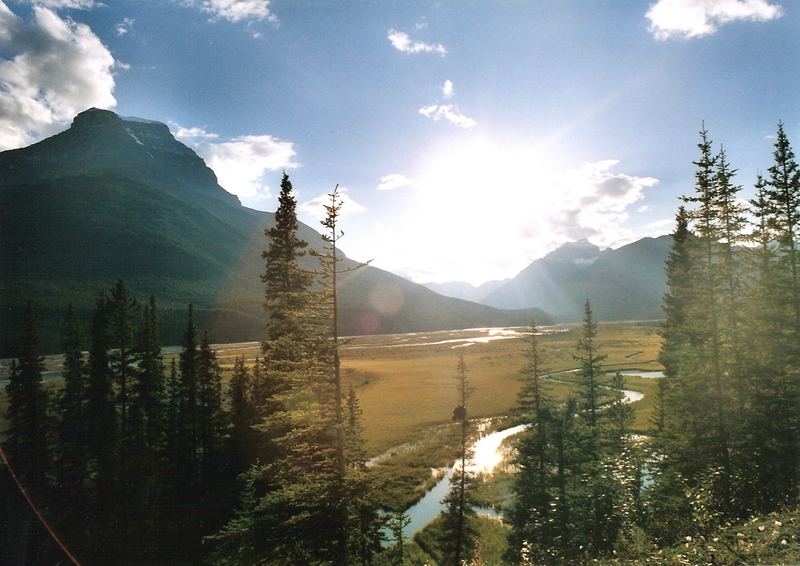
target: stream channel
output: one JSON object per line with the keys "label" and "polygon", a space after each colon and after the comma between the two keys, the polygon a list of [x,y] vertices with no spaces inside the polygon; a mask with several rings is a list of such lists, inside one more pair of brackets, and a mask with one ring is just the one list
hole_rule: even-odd
{"label": "stream channel", "polygon": [[[504,461],[510,449],[509,445],[503,446],[503,441],[525,430],[528,426],[523,424],[490,433],[479,438],[471,447],[473,455],[467,466],[467,470],[475,474],[481,473],[490,475],[498,465]],[[443,510],[442,501],[448,492],[451,486],[450,480],[456,468],[457,461],[447,471],[440,481],[417,502],[406,510],[405,515],[411,520],[403,530],[404,539],[409,540],[438,516]],[[641,392],[630,390],[624,390],[626,401],[630,403],[641,400],[644,396]],[[475,509],[478,515],[502,518],[501,514],[490,508],[480,507]],[[623,374],[644,376],[642,371],[630,371]],[[553,381],[559,380],[551,378],[552,374],[545,377]],[[568,370],[560,373],[567,373],[578,370]],[[653,374],[647,377],[661,377]],[[661,372],[650,372],[654,374]]]}

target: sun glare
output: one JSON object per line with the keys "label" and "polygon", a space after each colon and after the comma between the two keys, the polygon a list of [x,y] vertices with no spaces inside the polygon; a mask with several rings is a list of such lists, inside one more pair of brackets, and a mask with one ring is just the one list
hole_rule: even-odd
{"label": "sun glare", "polygon": [[[509,265],[498,265],[497,246],[504,242],[520,241],[520,227],[536,223],[542,211],[552,208],[545,202],[558,197],[550,189],[554,176],[542,155],[534,149],[521,147],[511,148],[482,140],[482,141],[454,145],[432,153],[421,169],[416,185],[414,209],[415,222],[424,229],[419,235],[430,243],[417,249],[426,251],[422,263],[439,264],[452,264],[447,271],[464,280],[479,282],[508,271]],[[480,273],[474,272],[478,264],[482,265]]]}

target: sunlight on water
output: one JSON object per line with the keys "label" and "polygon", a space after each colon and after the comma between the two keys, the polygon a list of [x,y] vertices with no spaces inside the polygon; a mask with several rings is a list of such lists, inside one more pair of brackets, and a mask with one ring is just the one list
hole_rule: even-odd
{"label": "sunlight on water", "polygon": [[502,442],[507,438],[521,432],[527,428],[527,425],[519,425],[486,436],[477,441],[473,447],[473,457],[469,464],[469,470],[474,473],[478,473],[491,474],[494,470],[504,459],[504,450],[501,449]]}

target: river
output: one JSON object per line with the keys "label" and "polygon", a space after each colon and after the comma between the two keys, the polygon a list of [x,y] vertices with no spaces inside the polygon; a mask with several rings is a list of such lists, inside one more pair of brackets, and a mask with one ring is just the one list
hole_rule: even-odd
{"label": "river", "polygon": [[[509,455],[510,447],[502,444],[506,439],[525,430],[529,426],[523,424],[493,432],[480,437],[471,447],[473,455],[468,464],[468,470],[473,473],[491,474]],[[457,461],[425,496],[405,511],[410,521],[403,530],[404,539],[410,539],[438,516],[443,510],[442,500],[448,492],[451,486],[450,480],[456,468]],[[641,392],[630,390],[624,390],[626,402],[631,403],[641,400],[644,396]],[[478,514],[501,517],[496,511],[488,508],[477,508]]]}

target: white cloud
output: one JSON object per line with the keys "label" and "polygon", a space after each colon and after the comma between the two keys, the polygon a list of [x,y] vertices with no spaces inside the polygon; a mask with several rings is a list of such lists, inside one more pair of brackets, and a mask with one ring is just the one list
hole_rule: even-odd
{"label": "white cloud", "polygon": [[277,17],[270,11],[270,4],[271,0],[185,0],[183,4],[193,7],[197,7],[208,14],[215,19],[223,19],[234,23],[242,21],[263,21],[278,22]]}
{"label": "white cloud", "polygon": [[385,191],[401,188],[414,186],[414,179],[409,178],[401,174],[395,174],[391,174],[381,177],[376,190]]}
{"label": "white cloud", "polygon": [[421,115],[436,121],[444,119],[462,128],[469,129],[473,128],[477,123],[474,119],[470,118],[462,113],[457,105],[448,104],[446,105],[431,105],[419,108],[418,113]]}
{"label": "white cloud", "polygon": [[196,127],[191,127],[189,128],[183,127],[175,123],[169,123],[174,129],[174,136],[185,143],[192,144],[197,143],[197,140],[204,139],[215,139],[219,137],[216,133],[206,131],[204,128]]}
{"label": "white cloud", "polygon": [[783,12],[780,5],[770,3],[770,0],[659,0],[648,9],[646,16],[650,21],[650,31],[659,41],[674,38],[692,38],[714,34],[720,26],[739,20],[756,21],[767,21],[779,18]]}
{"label": "white cloud", "polygon": [[[303,203],[298,206],[299,210],[306,215],[317,220],[323,220],[326,216],[325,206],[330,204],[331,200],[328,192]],[[364,206],[356,202],[350,196],[346,187],[339,186],[339,189],[342,205],[340,217],[346,216],[363,212],[367,210]]]}
{"label": "white cloud", "polygon": [[413,173],[415,190],[402,192],[407,207],[382,218],[380,229],[370,226],[369,238],[352,240],[347,249],[353,257],[372,257],[380,267],[412,276],[417,280],[460,280],[475,283],[512,276],[531,262],[565,242],[587,238],[597,245],[617,247],[641,237],[641,232],[634,229],[635,210],[658,182],[654,177],[626,173],[617,160],[602,160],[574,167],[556,166],[560,160],[539,147],[517,147],[472,137],[453,141],[448,145],[429,152]]}
{"label": "white cloud", "polygon": [[125,35],[131,31],[135,22],[135,18],[126,17],[120,22],[116,24],[115,31],[116,35],[119,36]]}
{"label": "white cloud", "polygon": [[440,43],[428,43],[412,40],[408,34],[391,28],[386,35],[394,48],[404,53],[410,54],[421,53],[435,53],[444,56],[447,52],[446,47]]}
{"label": "white cloud", "polygon": [[419,30],[425,29],[428,27],[428,23],[426,18],[427,17],[423,16],[415,23],[415,28]]}
{"label": "white cloud", "polygon": [[218,135],[197,127],[187,128],[172,124],[175,137],[193,148],[216,174],[220,185],[228,191],[237,195],[246,206],[263,210],[270,204],[268,200],[271,193],[264,177],[270,172],[299,167],[293,142],[284,141],[269,135],[245,135],[221,142],[211,141],[218,139]]}
{"label": "white cloud", "polygon": [[9,58],[0,60],[0,149],[20,147],[64,128],[77,113],[90,107],[111,108],[117,104],[113,94],[115,83],[113,73],[115,60],[109,51],[87,25],[61,18],[48,8],[37,5],[33,7],[33,20],[28,23],[22,21],[0,0],[0,46]]}
{"label": "white cloud", "polygon": [[94,0],[28,0],[28,3],[34,4],[51,8],[56,10],[61,9],[90,9],[102,5],[100,1]]}
{"label": "white cloud", "polygon": [[454,86],[452,81],[448,79],[444,83],[442,87],[442,94],[445,99],[449,99],[453,96],[454,92]]}

